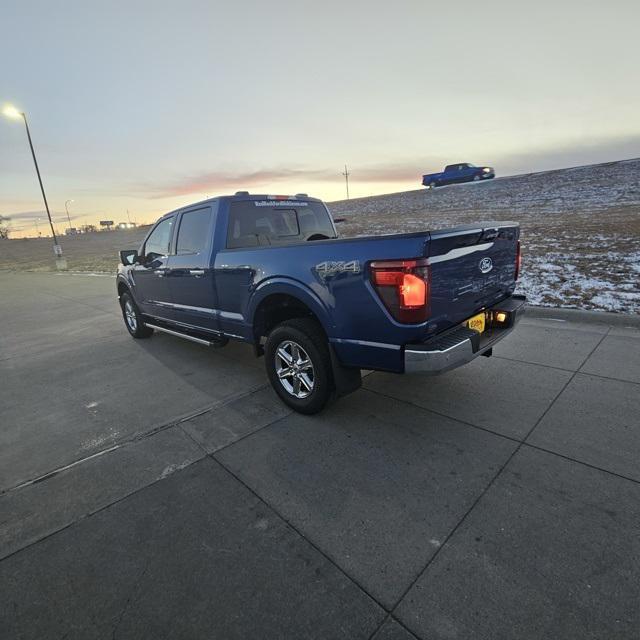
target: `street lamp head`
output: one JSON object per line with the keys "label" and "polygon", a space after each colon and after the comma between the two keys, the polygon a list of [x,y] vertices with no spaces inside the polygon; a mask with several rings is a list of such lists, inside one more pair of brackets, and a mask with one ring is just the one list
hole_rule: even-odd
{"label": "street lamp head", "polygon": [[6,117],[14,119],[18,119],[23,117],[23,113],[16,108],[15,106],[7,104],[3,108],[2,112]]}

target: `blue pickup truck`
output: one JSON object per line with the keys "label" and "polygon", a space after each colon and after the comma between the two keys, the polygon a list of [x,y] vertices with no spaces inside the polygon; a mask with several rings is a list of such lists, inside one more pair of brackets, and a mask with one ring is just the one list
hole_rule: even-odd
{"label": "blue pickup truck", "polygon": [[470,163],[459,163],[446,166],[443,172],[423,175],[422,184],[430,189],[450,184],[491,179],[495,177],[495,172],[493,167],[478,167]]}
{"label": "blue pickup truck", "polygon": [[492,222],[438,231],[339,239],[329,210],[321,201],[302,194],[291,196],[237,194],[209,199],[164,215],[149,232],[139,250],[121,250],[117,281],[117,291],[126,327],[134,338],[148,338],[156,330],[212,346],[223,346],[230,338],[252,344],[257,356],[264,355],[267,373],[273,387],[285,404],[302,413],[318,413],[330,399],[357,390],[361,383],[360,369],[419,374],[435,374],[462,365],[480,355],[490,356],[494,345],[512,330],[524,310],[525,298],[513,294],[520,265],[519,226],[511,222]]}

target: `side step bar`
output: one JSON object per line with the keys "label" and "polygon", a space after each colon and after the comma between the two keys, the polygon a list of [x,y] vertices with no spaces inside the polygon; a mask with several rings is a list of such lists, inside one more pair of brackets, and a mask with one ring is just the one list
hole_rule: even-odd
{"label": "side step bar", "polygon": [[192,341],[196,343],[208,346],[215,346],[219,345],[223,341],[217,340],[208,340],[200,338],[176,331],[157,325],[145,322],[144,325],[152,329],[185,339]]}

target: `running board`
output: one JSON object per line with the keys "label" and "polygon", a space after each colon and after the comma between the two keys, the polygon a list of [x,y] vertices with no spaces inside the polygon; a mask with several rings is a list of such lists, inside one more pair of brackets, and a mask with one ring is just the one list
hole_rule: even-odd
{"label": "running board", "polygon": [[172,335],[192,341],[196,343],[208,346],[212,346],[221,344],[219,340],[208,340],[196,337],[157,325],[145,322],[144,325],[149,328]]}

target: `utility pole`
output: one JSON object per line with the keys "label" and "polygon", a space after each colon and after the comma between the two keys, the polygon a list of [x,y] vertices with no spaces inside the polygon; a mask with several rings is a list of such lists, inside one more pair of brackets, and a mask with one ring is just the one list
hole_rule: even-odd
{"label": "utility pole", "polygon": [[69,229],[71,229],[71,223],[69,211],[68,206],[68,204],[74,202],[74,200],[70,199],[65,201],[65,207],[68,220]]}
{"label": "utility pole", "polygon": [[347,166],[345,163],[345,169],[343,173],[341,174],[345,177],[346,187],[346,193],[347,199],[348,201],[350,197],[349,194],[349,178],[350,172],[349,174]]}
{"label": "utility pole", "polygon": [[130,213],[129,215],[129,211],[127,208],[126,212],[127,210],[127,216],[129,224],[131,224]]}

